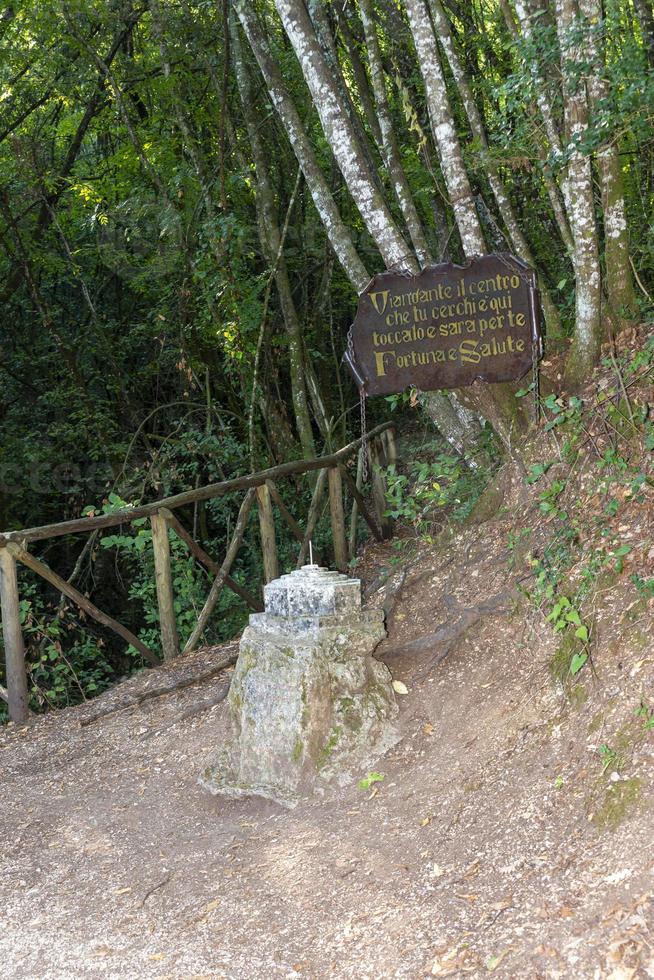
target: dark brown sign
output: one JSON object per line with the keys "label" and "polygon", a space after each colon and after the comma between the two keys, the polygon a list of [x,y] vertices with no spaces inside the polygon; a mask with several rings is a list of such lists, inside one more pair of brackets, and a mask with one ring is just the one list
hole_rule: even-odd
{"label": "dark brown sign", "polygon": [[415,277],[389,271],[376,275],[361,295],[344,358],[359,385],[367,395],[386,394],[402,391],[409,386],[424,390],[465,386],[478,379],[493,383],[521,378],[532,365],[533,342],[539,342],[538,301],[534,271],[519,259],[507,253],[482,255],[463,266],[449,263],[428,267]]}

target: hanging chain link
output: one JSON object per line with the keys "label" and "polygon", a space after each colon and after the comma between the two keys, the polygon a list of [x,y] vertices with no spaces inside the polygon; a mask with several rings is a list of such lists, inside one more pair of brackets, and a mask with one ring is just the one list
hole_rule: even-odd
{"label": "hanging chain link", "polygon": [[366,396],[363,386],[359,388],[360,400],[361,426],[362,440],[361,444],[362,462],[362,482],[366,484],[369,474],[369,447],[367,434],[366,411]]}
{"label": "hanging chain link", "polygon": [[[361,434],[362,472],[362,480],[364,484],[367,480],[370,472],[369,461],[369,448],[367,434],[366,409],[366,396],[364,383],[359,382],[358,386],[359,390],[360,404]],[[347,335],[347,350],[350,360],[351,365],[356,364],[353,340],[353,332],[351,326]]]}
{"label": "hanging chain link", "polygon": [[539,359],[541,352],[541,343],[540,339],[533,339],[532,344],[532,384],[534,404],[534,419],[537,426],[540,420],[541,412],[539,385]]}
{"label": "hanging chain link", "polygon": [[[543,353],[543,345],[542,336],[532,336],[532,385],[531,383],[534,405],[534,418],[537,425],[540,421],[541,411],[539,384],[540,380],[539,361]],[[520,277],[534,292],[534,303],[537,303],[537,295],[533,271],[525,272],[506,260],[501,253],[496,253],[497,257],[506,268]]]}

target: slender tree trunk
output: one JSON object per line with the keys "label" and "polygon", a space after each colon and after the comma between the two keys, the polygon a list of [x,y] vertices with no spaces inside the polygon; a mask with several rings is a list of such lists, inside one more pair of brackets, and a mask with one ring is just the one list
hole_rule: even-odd
{"label": "slender tree trunk", "polygon": [[[619,325],[625,326],[634,320],[635,300],[629,253],[629,241],[621,163],[613,132],[608,130],[596,157],[602,201],[604,234],[605,287],[612,319]],[[604,38],[604,24],[601,0],[579,0],[581,13],[585,20],[588,60],[592,66],[588,81],[588,91],[590,104],[595,115],[601,118],[602,104],[610,95],[609,83],[605,75]]]}
{"label": "slender tree trunk", "polygon": [[[369,171],[379,187],[380,182],[377,176],[378,160],[373,158],[372,147],[366,136],[362,122],[343,74],[330,19],[324,0],[306,0],[306,7],[326,64],[336,86],[341,106],[345,109],[357,141],[366,158]],[[364,113],[369,125],[375,126],[370,115],[371,105],[366,106],[367,94],[366,88],[362,87],[359,92]]]}
{"label": "slender tree trunk", "polygon": [[441,434],[457,453],[469,459],[470,451],[478,441],[481,430],[480,423],[473,413],[461,410],[462,406],[458,405],[456,401],[442,394],[435,397],[435,393],[428,392],[424,404],[424,409],[427,415],[434,423]]}
{"label": "slender tree trunk", "polygon": [[[486,247],[451,110],[431,19],[424,0],[404,0],[425,84],[426,96],[434,139],[439,152],[443,174],[466,256],[486,253]],[[453,393],[453,398],[461,397],[465,404],[470,403],[494,426],[507,450],[511,452],[511,435],[518,426],[521,430],[526,424],[524,413],[513,396],[514,386],[510,384],[494,384],[483,391],[483,406],[480,401],[477,389]]]}
{"label": "slender tree trunk", "polygon": [[269,50],[261,27],[252,4],[247,0],[234,0],[234,6],[247,38],[265,81],[271,100],[279,115],[299,163],[316,208],[333,248],[348,277],[359,293],[364,289],[370,278],[369,274],[356,250],[349,230],[345,224],[323,173],[320,167],[295,105],[283,82],[280,70]]}
{"label": "slender tree trunk", "polygon": [[321,122],[324,133],[338,164],[352,198],[381,254],[387,268],[394,267],[412,272],[418,271],[416,260],[397,227],[369,167],[368,162],[339,94],[337,85],[330,71],[303,0],[274,0],[287,35],[295,51]]}
{"label": "slender tree trunk", "polygon": [[256,199],[259,232],[262,248],[271,268],[275,269],[274,276],[288,338],[288,351],[292,401],[297,429],[304,457],[311,458],[315,455],[315,446],[308,403],[304,367],[302,329],[293,298],[283,251],[274,193],[269,174],[265,151],[260,134],[260,123],[236,25],[230,17],[230,29],[235,69],[244,118],[254,161],[257,184]]}
{"label": "slender tree trunk", "polygon": [[[498,164],[490,152],[486,129],[477,105],[466,73],[459,59],[446,15],[440,0],[430,0],[433,20],[437,35],[447,59],[469,122],[472,134],[481,147],[481,156],[499,212],[507,230],[512,247],[518,255],[531,265],[535,266],[534,256],[520,226],[508,193],[501,176]],[[546,285],[542,281],[539,288],[546,322],[548,338],[555,342],[560,341],[562,333],[560,316]]]}
{"label": "slender tree trunk", "polygon": [[369,78],[354,37],[350,28],[346,14],[340,6],[336,5],[334,9],[337,20],[339,33],[346,49],[364,115],[373,138],[377,146],[381,148],[382,142],[381,131]]}
{"label": "slender tree trunk", "polygon": [[415,251],[422,267],[433,261],[403,166],[387,99],[386,84],[374,15],[372,0],[359,0],[359,4],[367,49],[373,90],[379,122],[380,148],[389,177]]}
{"label": "slender tree trunk", "polygon": [[[546,136],[554,158],[562,161],[563,151],[562,141],[554,109],[549,86],[535,57],[529,61],[529,69],[531,76],[538,108],[542,117]],[[526,0],[515,0],[515,6],[521,32],[525,39],[535,46],[535,36],[532,12],[528,8]],[[562,175],[562,188],[564,200],[567,206],[569,202],[565,182],[565,176]]]}
{"label": "slender tree trunk", "polygon": [[654,16],[650,0],[633,0],[635,12],[640,26],[648,65],[650,69],[654,69]]}
{"label": "slender tree trunk", "polygon": [[453,118],[450,106],[432,24],[424,0],[404,0],[419,62],[424,80],[430,120],[435,143],[439,153],[443,177],[445,181],[465,254],[471,256],[485,253],[486,247]]}
{"label": "slender tree trunk", "polygon": [[582,60],[583,52],[579,50],[576,0],[556,0],[556,24],[561,54],[564,115],[568,144],[566,148],[568,156],[567,181],[568,188],[567,207],[575,246],[574,263],[576,294],[575,336],[566,367],[566,375],[569,382],[575,384],[580,383],[588,377],[599,357],[601,340],[601,280],[590,157],[579,149],[578,142],[583,139],[588,127],[588,106],[585,88],[576,71],[576,65]]}
{"label": "slender tree trunk", "polygon": [[[573,259],[574,246],[563,199],[560,189],[552,172],[546,149],[541,138],[537,134],[535,138],[537,156],[541,162],[541,172],[545,186],[562,241],[571,260]],[[500,6],[509,33],[514,41],[519,41],[521,36],[513,13],[507,0],[500,0]],[[531,39],[531,28],[530,23],[526,18],[522,25],[525,37]],[[545,108],[539,105],[541,118],[546,111],[549,118],[553,121],[553,113],[547,101]],[[533,105],[526,108],[528,116],[535,120],[539,112]],[[537,85],[539,76],[537,66],[530,65],[531,75]],[[528,17],[523,3],[520,7],[524,17]],[[539,125],[535,123],[537,129]]]}

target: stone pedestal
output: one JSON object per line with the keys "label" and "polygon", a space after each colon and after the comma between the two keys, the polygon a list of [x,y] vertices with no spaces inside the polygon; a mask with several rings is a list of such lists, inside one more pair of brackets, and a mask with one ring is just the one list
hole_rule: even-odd
{"label": "stone pedestal", "polygon": [[398,713],[389,670],[371,657],[373,651],[385,635],[382,609],[362,610],[360,581],[310,564],[268,584],[264,590],[265,612],[251,615],[240,643],[240,650],[229,697],[235,739],[217,753],[199,779],[210,792],[235,796],[257,794],[291,806],[301,797],[332,784],[342,785],[366,774],[372,762],[398,740],[392,723]]}

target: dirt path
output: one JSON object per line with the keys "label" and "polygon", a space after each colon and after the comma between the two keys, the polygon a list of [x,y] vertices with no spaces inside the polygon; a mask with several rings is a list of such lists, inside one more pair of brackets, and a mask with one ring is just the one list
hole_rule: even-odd
{"label": "dirt path", "polygon": [[[546,667],[554,649],[551,631],[526,607],[483,615],[454,641],[439,664],[439,640],[398,656],[397,651],[426,634],[436,634],[454,609],[471,609],[511,587],[506,549],[507,523],[467,529],[443,554],[422,554],[419,571],[408,571],[379,654],[410,690],[402,700],[402,742],[375,766],[385,779],[366,792],[353,786],[334,799],[308,801],[291,812],[261,800],[232,801],[208,796],[195,782],[204,758],[227,734],[226,703],[183,718],[193,706],[216,699],[225,687],[224,675],[81,726],[99,705],[160,681],[179,666],[142,675],[90,705],[48,716],[22,731],[7,729],[0,738],[2,860],[0,882],[0,948],[3,976],[14,978],[112,977],[121,978],[419,978],[433,976],[561,977],[627,979],[654,975],[651,929],[654,913],[652,814],[647,806],[654,762],[651,738],[636,740],[621,773],[603,772],[597,745],[624,722],[654,678],[654,652],[626,645],[597,659],[598,678],[586,683],[585,702],[572,706],[553,690]],[[183,664],[183,671],[205,670],[216,652]],[[370,558],[378,563],[392,554],[380,549]]]}

